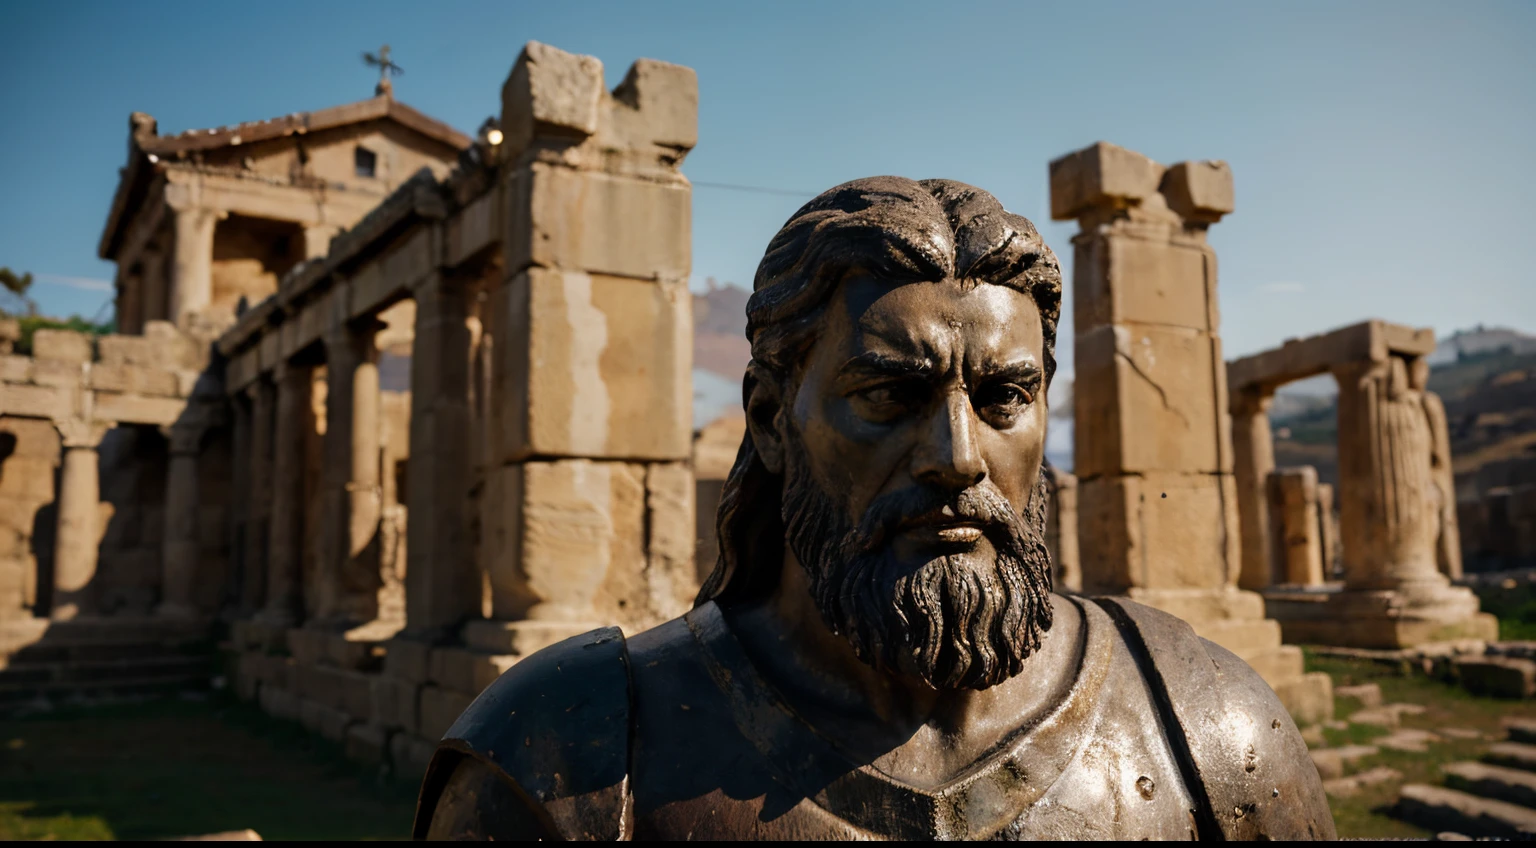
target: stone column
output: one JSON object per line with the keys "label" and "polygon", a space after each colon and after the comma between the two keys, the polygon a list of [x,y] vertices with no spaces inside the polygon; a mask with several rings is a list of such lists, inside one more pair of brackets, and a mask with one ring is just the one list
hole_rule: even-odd
{"label": "stone column", "polygon": [[[1186,162],[1167,167],[1116,145],[1100,143],[1050,163],[1051,211],[1056,220],[1077,219],[1081,231],[1074,237],[1073,306],[1076,363],[1074,472],[1078,477],[1078,533],[1085,593],[1124,594],[1188,620],[1198,634],[1228,648],[1259,670],[1301,722],[1332,717],[1331,683],[1326,675],[1305,674],[1299,649],[1281,644],[1279,624],[1265,618],[1263,597],[1237,588],[1242,568],[1232,422],[1219,332],[1216,256],[1206,238],[1208,228],[1234,209],[1232,175],[1224,162]],[[1261,444],[1254,444],[1257,408],[1247,422],[1249,471],[1256,471]]]}
{"label": "stone column", "polygon": [[1424,412],[1430,428],[1432,442],[1431,465],[1436,505],[1439,518],[1436,546],[1437,564],[1441,572],[1450,580],[1459,579],[1463,573],[1461,542],[1447,417],[1443,402],[1435,393],[1425,390],[1423,394]]}
{"label": "stone column", "polygon": [[1338,530],[1335,509],[1335,490],[1331,484],[1319,483],[1317,487],[1317,493],[1319,520],[1319,536],[1323,562],[1323,573],[1325,581],[1335,580],[1338,563]]}
{"label": "stone column", "polygon": [[469,523],[466,508],[471,476],[470,341],[465,281],[433,271],[413,291],[416,304],[416,324],[412,351],[411,452],[407,498],[408,516],[406,587],[406,637],[429,641],[454,638],[463,622],[480,615],[480,577],[469,543]]}
{"label": "stone column", "polygon": [[694,558],[694,482],[691,470],[691,299],[689,295],[691,187],[678,167],[696,141],[697,81],[692,69],[648,60],[637,61],[615,94],[606,90],[601,62],[534,43],[527,46],[503,89],[501,170],[504,279],[490,292],[490,323],[495,329],[491,448],[487,463],[482,541],[487,550],[493,621],[474,622],[464,633],[472,648],[517,655],[605,622],[637,630],[686,611],[697,587]]}
{"label": "stone column", "polygon": [[312,366],[286,362],[278,365],[275,371],[276,396],[272,472],[272,491],[269,539],[267,551],[268,573],[263,621],[274,627],[296,627],[302,616],[302,576],[305,500],[305,445],[314,428],[312,398]]}
{"label": "stone column", "polygon": [[1338,385],[1339,480],[1345,490],[1340,517],[1346,587],[1353,590],[1393,590],[1412,584],[1441,588],[1448,583],[1438,570],[1435,549],[1439,521],[1431,462],[1433,438],[1423,407],[1422,391],[1410,385],[1408,361],[1394,354],[1383,361],[1354,362],[1333,369]]}
{"label": "stone column", "polygon": [[231,499],[229,513],[230,567],[227,579],[226,596],[233,599],[237,612],[243,612],[249,602],[245,596],[246,572],[250,558],[247,549],[251,503],[250,498],[251,409],[244,392],[231,395],[227,400],[232,412],[231,458]]}
{"label": "stone column", "polygon": [[106,429],[106,424],[79,420],[55,422],[61,437],[63,458],[57,502],[57,517],[54,553],[54,588],[51,617],[55,620],[69,620],[95,613],[99,590],[95,583],[101,534],[99,462],[97,448]]}
{"label": "stone column", "polygon": [[161,603],[156,611],[159,615],[171,617],[191,617],[196,614],[195,587],[199,562],[198,520],[201,503],[198,490],[198,456],[203,429],[200,424],[177,424],[168,428],[169,454],[165,501],[165,525],[162,541],[162,570]]}
{"label": "stone column", "polygon": [[1082,588],[1082,576],[1078,537],[1077,477],[1068,472],[1053,467],[1048,469],[1048,489],[1051,499],[1047,518],[1046,545],[1051,554],[1055,573],[1055,583],[1058,591],[1080,592]]}
{"label": "stone column", "polygon": [[143,255],[143,274],[141,282],[143,289],[140,330],[142,334],[144,324],[152,320],[170,320],[168,300],[169,284],[165,249],[159,245],[150,245],[145,248]]}
{"label": "stone column", "polygon": [[1232,393],[1231,406],[1234,468],[1241,536],[1241,568],[1238,584],[1242,589],[1261,590],[1268,587],[1274,574],[1270,561],[1270,530],[1265,481],[1274,468],[1275,462],[1269,413],[1273,399],[1272,394],[1251,386]]}
{"label": "stone column", "polygon": [[1236,582],[1239,573],[1232,443],[1216,301],[1215,255],[1206,240],[1206,229],[1232,209],[1232,178],[1224,163],[1182,163],[1169,169],[1132,151],[1102,143],[1051,163],[1052,216],[1078,219],[1073,282],[1076,365],[1074,473],[1079,477],[1079,530],[1085,592],[1217,590]]}
{"label": "stone column", "polygon": [[1270,515],[1269,526],[1272,539],[1272,555],[1274,582],[1295,586],[1319,586],[1324,580],[1322,546],[1318,505],[1316,471],[1311,465],[1293,468],[1277,469],[1268,476],[1268,504]]}
{"label": "stone column", "polygon": [[143,321],[143,279],[142,266],[136,263],[131,269],[118,275],[117,316],[117,324],[118,332],[125,335],[142,335]]}
{"label": "stone column", "polygon": [[212,286],[211,273],[215,226],[224,214],[216,210],[194,206],[177,207],[171,206],[174,223],[174,237],[169,290],[168,319],[180,327],[187,326],[188,317],[202,313],[212,303]]}
{"label": "stone column", "polygon": [[244,613],[253,613],[264,608],[269,567],[270,520],[272,515],[274,417],[276,401],[274,385],[263,375],[245,390],[250,409],[250,432],[248,453],[236,456],[236,461],[244,461],[247,466],[248,491],[247,496],[248,510],[241,608]]}
{"label": "stone column", "polygon": [[324,559],[320,583],[322,618],[336,623],[355,624],[371,621],[377,614],[380,573],[378,538],[380,513],[379,440],[380,389],[375,338],[378,326],[370,322],[360,325],[342,324],[326,336],[327,388],[323,478],[326,520],[323,545]]}

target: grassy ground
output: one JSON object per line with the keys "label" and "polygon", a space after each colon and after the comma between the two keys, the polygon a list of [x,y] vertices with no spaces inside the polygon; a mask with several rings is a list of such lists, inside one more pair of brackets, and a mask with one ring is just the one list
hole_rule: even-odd
{"label": "grassy ground", "polygon": [[272,720],[250,705],[216,699],[208,701],[165,700],[141,704],[77,709],[20,719],[0,719],[0,839],[149,839],[204,834],[252,828],[265,839],[395,839],[408,837],[416,786],[389,780],[377,772],[346,761],[337,746],[304,731],[299,725]]}
{"label": "grassy ground", "polygon": [[[1387,750],[1359,762],[1357,772],[1383,764],[1403,773],[1403,781],[1365,788],[1352,798],[1329,798],[1340,837],[1426,837],[1433,834],[1388,816],[1387,811],[1397,798],[1400,787],[1408,783],[1443,784],[1442,764],[1481,758],[1490,743],[1504,738],[1499,722],[1506,716],[1536,717],[1536,702],[1502,700],[1473,696],[1458,687],[1419,676],[1402,678],[1391,668],[1371,663],[1308,656],[1308,670],[1325,671],[1333,677],[1335,686],[1374,682],[1381,686],[1384,702],[1420,704],[1428,709],[1422,716],[1403,716],[1403,726],[1433,731],[1449,727],[1482,731],[1483,741],[1450,739],[1430,744],[1427,754],[1405,753]],[[1367,744],[1388,731],[1353,724],[1348,730],[1324,731],[1330,746],[1356,743]],[[1358,705],[1340,699],[1338,717],[1345,718]]]}
{"label": "grassy ground", "polygon": [[1504,640],[1536,640],[1536,586],[1530,579],[1510,580],[1511,586],[1481,586],[1476,589],[1484,611],[1499,617],[1500,638]]}

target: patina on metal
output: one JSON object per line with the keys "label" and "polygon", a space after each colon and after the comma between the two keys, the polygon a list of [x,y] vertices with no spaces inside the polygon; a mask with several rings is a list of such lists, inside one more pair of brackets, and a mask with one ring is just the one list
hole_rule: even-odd
{"label": "patina on metal", "polygon": [[1171,616],[1123,599],[1076,599],[1052,594],[1041,467],[1061,289],[1059,264],[1028,220],[1006,212],[990,194],[954,181],[877,177],[839,185],[800,209],[773,239],[758,271],[748,313],[753,359],[744,387],[749,425],[718,511],[721,559],[689,614],[628,639],[612,627],[558,644],[514,665],[451,727],[425,777],[415,827],[417,838],[732,839],[1288,839],[1336,836],[1319,778],[1295,726],[1274,694],[1247,665]]}

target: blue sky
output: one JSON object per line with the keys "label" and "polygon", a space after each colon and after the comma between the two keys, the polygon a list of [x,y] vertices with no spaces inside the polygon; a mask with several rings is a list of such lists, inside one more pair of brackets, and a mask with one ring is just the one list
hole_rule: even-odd
{"label": "blue sky", "polygon": [[[1536,188],[1536,3],[1050,3],[824,2],[814,3],[268,2],[256,4],[83,2],[11,3],[0,6],[0,29],[11,35],[0,58],[0,189],[0,264],[39,275],[36,296],[47,312],[95,314],[110,295],[90,283],[112,278],[94,252],[126,149],[129,111],[149,111],[165,133],[264,118],[370,97],[375,78],[359,55],[387,41],[406,73],[396,80],[396,97],[469,132],[499,108],[499,89],[524,42],[534,39],[602,59],[612,85],[640,55],[693,66],[701,78],[700,142],[683,169],[693,180],[815,192],[847,179],[881,173],[961,179],[985,188],[1036,223],[1068,265],[1075,225],[1048,221],[1047,166],[1050,159],[1103,138],[1164,162],[1219,157],[1234,167],[1237,211],[1211,230],[1220,257],[1224,347],[1229,358],[1370,316],[1431,327],[1441,334],[1482,322],[1536,332],[1536,239],[1529,231]],[[697,187],[694,196],[694,275],[747,284],[770,235],[805,198]]]}

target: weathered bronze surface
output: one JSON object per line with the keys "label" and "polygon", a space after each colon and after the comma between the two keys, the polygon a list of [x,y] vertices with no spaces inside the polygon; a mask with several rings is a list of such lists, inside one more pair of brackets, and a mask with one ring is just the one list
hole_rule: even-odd
{"label": "weathered bronze surface", "polygon": [[878,177],[834,187],[801,209],[773,239],[758,271],[748,313],[754,360],[744,384],[749,426],[719,507],[720,560],[690,614],[627,640],[612,627],[555,645],[515,665],[465,712],[445,738],[424,781],[415,832],[418,838],[740,839],[1333,838],[1335,827],[1300,734],[1272,691],[1240,660],[1167,615],[1122,599],[1075,600],[1051,594],[1040,475],[1061,283],[1058,262],[1027,219],[1005,212],[991,195],[957,182]]}

